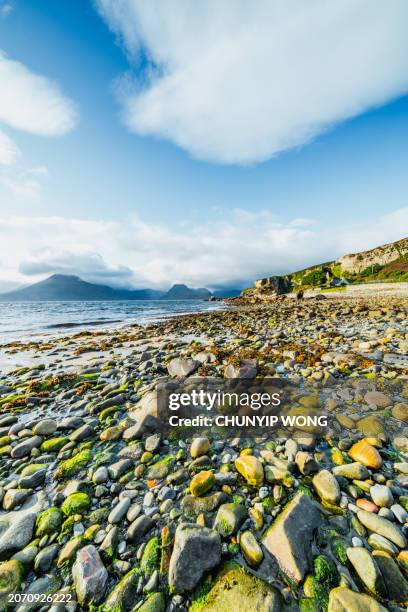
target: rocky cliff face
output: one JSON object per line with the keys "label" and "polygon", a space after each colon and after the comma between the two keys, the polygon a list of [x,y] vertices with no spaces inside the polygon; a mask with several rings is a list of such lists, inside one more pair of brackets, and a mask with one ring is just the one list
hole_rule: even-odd
{"label": "rocky cliff face", "polygon": [[380,246],[370,250],[346,255],[335,261],[330,261],[297,271],[285,276],[273,276],[256,280],[254,286],[242,292],[242,296],[257,301],[267,301],[285,293],[312,288],[323,288],[334,287],[350,283],[385,282],[408,282],[408,237],[398,241]]}
{"label": "rocky cliff face", "polygon": [[358,274],[360,273],[369,267],[377,264],[383,266],[405,255],[408,255],[408,237],[393,243],[383,245],[370,250],[354,254],[345,255],[339,259],[336,263],[340,265],[343,272],[351,274]]}
{"label": "rocky cliff face", "polygon": [[256,280],[253,287],[244,291],[243,295],[248,298],[254,298],[262,300],[266,300],[289,292],[292,288],[292,284],[290,276],[274,276]]}

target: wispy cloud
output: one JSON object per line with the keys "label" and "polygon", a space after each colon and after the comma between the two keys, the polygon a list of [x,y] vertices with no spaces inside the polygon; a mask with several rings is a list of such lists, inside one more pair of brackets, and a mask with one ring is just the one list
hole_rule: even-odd
{"label": "wispy cloud", "polygon": [[[42,181],[48,174],[47,167],[43,165],[34,167],[28,167],[19,148],[12,138],[1,129],[1,124],[6,124],[8,128],[20,130],[36,135],[49,137],[62,135],[72,130],[78,121],[78,115],[75,104],[69,98],[62,94],[58,86],[48,78],[34,73],[21,63],[10,59],[0,51],[0,170],[0,186],[16,200],[32,200],[38,198],[41,192]],[[0,10],[3,8],[8,5],[2,4]]]}
{"label": "wispy cloud", "polygon": [[72,219],[61,217],[0,217],[0,260],[2,264],[2,280],[24,282],[36,280],[51,273],[77,274],[88,280],[121,286],[167,287],[174,282],[185,282],[192,286],[214,286],[240,284],[268,275],[285,273],[349,253],[370,248],[408,235],[408,208],[403,208],[381,217],[367,220],[364,224],[348,222],[342,227],[324,227],[315,222],[283,222],[266,211],[255,213],[239,210],[223,220],[209,221],[203,225],[174,229],[158,224],[152,225],[138,218],[115,222]]}
{"label": "wispy cloud", "polygon": [[[302,0],[260,0],[252,4],[245,0],[212,0],[191,3],[180,0],[149,2],[142,0],[95,0],[100,13],[119,38],[129,57],[131,65],[137,66],[135,87],[131,87],[132,79],[126,78],[126,88],[119,88],[125,122],[132,131],[169,140],[188,151],[192,156],[214,162],[247,164],[266,160],[283,151],[304,145],[332,126],[408,92],[406,24],[408,20],[408,2],[404,0],[377,2],[370,0],[308,1]],[[141,54],[150,61],[142,75],[138,58]]]}
{"label": "wispy cloud", "polygon": [[69,98],[62,94],[58,86],[51,80],[28,69],[24,64],[8,58],[5,54],[0,52],[0,82],[1,86],[0,107],[0,122],[4,123],[13,128],[44,136],[56,136],[64,134],[73,129],[77,122],[78,116],[75,105]]}

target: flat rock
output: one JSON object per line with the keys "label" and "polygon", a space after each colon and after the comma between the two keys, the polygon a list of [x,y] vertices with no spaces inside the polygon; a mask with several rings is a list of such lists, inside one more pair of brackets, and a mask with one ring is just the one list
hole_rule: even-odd
{"label": "flat rock", "polygon": [[265,548],[276,560],[280,568],[286,575],[297,583],[301,582],[309,569],[311,561],[311,543],[315,529],[319,526],[321,520],[318,508],[308,496],[299,492],[286,507],[263,537],[262,543]]}

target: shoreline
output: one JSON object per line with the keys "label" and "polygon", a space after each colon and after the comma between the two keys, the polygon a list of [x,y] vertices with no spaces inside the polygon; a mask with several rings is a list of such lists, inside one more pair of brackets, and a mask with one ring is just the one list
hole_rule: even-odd
{"label": "shoreline", "polygon": [[[81,598],[80,609],[87,609],[91,599],[105,610],[127,610],[129,593],[141,612],[154,602],[157,610],[200,612],[209,609],[221,612],[230,605],[230,591],[246,605],[274,606],[277,611],[298,610],[300,599],[313,608],[318,600],[304,580],[310,575],[325,601],[345,594],[356,608],[362,596],[387,602],[408,598],[405,584],[408,506],[408,299],[397,296],[280,300],[264,304],[237,306],[232,301],[222,310],[174,316],[163,321],[108,330],[91,330],[49,337],[38,343],[15,343],[8,358],[33,360],[37,364],[0,375],[0,521],[9,526],[0,533],[0,555],[4,563],[22,562],[24,572],[14,568],[18,591],[33,593],[40,588]],[[181,427],[164,439],[158,431],[156,381],[176,377],[244,377],[250,374],[280,377],[295,385],[290,415],[311,414],[305,428],[284,427],[260,434],[223,434],[212,427],[204,428],[196,438]],[[367,562],[390,572],[386,585],[399,583],[399,589],[363,596]],[[313,428],[313,420],[323,405],[332,422],[325,433]],[[100,579],[89,583],[82,571],[89,558]],[[320,564],[331,574],[330,582],[319,582]],[[298,524],[301,515],[305,530],[302,538],[289,524]],[[392,550],[387,569],[377,551]],[[313,539],[313,553],[297,549]],[[296,578],[284,580],[284,567]],[[289,513],[288,533],[282,533]]]}

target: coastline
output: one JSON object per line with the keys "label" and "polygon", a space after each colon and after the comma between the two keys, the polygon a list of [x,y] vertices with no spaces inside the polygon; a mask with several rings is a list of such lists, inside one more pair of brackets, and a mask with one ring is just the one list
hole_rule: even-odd
{"label": "coastline", "polygon": [[[155,323],[47,336],[43,342],[19,342],[7,348],[9,358],[38,364],[3,374],[0,379],[1,485],[3,509],[0,518],[11,526],[0,534],[0,554],[10,564],[15,556],[25,567],[18,589],[33,593],[39,580],[58,593],[85,593],[83,603],[90,597],[104,605],[104,610],[124,609],[130,583],[135,602],[157,603],[157,610],[207,610],[221,610],[230,604],[226,580],[232,580],[234,596],[275,605],[275,610],[283,610],[283,602],[295,609],[300,599],[317,606],[314,593],[303,581],[309,574],[325,599],[345,596],[339,589],[349,589],[355,607],[360,597],[404,603],[407,592],[370,591],[367,596],[361,562],[383,563],[376,550],[393,550],[388,570],[396,582],[406,570],[408,463],[408,300],[402,296],[374,295],[361,298],[329,296],[325,299],[279,300],[265,304],[236,306],[232,300],[224,310],[177,316]],[[313,429],[284,429],[258,436],[221,436],[211,427],[194,440],[182,429],[176,437],[162,438],[150,420],[156,409],[154,391],[157,380],[179,376],[244,377],[251,368],[260,376],[274,376],[300,383],[299,410],[317,410],[315,391],[321,386],[324,393],[336,382],[335,401],[324,400],[334,425],[324,436]],[[298,534],[279,532],[286,513],[300,513],[305,522],[306,538],[319,531],[320,537],[313,540],[314,557],[299,561]],[[88,557],[103,579],[95,588],[77,573]],[[325,565],[333,579],[319,584],[319,564]],[[391,503],[382,504],[370,489],[376,484]],[[13,540],[20,520],[25,524],[24,539]],[[371,515],[386,522],[388,536],[384,536],[383,523],[372,528]],[[286,581],[281,570],[286,567],[293,579]],[[207,579],[206,597],[198,594]],[[338,587],[345,565],[349,572]]]}

